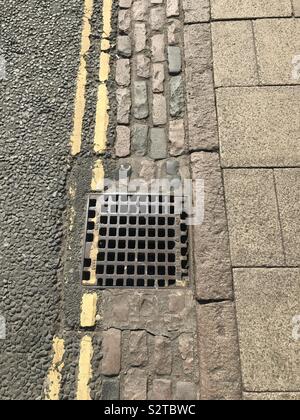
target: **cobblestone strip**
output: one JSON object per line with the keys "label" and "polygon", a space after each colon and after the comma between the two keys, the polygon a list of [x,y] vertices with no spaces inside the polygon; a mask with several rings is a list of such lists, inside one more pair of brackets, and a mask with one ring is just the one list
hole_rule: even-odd
{"label": "cobblestone strip", "polygon": [[172,156],[182,155],[186,150],[185,121],[186,113],[182,50],[183,52],[183,22],[181,4],[178,0],[134,0],[133,2],[127,1],[120,1],[119,19],[119,32],[117,42],[118,53],[119,57],[116,64],[117,100],[118,107],[117,116],[118,127],[115,148],[115,155],[119,158],[128,157],[131,153],[139,158],[147,155],[154,160],[160,160]]}

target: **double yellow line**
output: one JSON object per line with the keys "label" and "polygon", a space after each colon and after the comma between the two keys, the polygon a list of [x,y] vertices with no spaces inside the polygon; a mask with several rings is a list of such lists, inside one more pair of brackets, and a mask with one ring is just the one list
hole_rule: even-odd
{"label": "double yellow line", "polygon": [[[96,111],[96,119],[94,137],[94,150],[98,155],[105,152],[107,140],[107,132],[109,124],[109,96],[107,84],[110,72],[110,38],[112,30],[111,24],[112,12],[112,4],[113,0],[103,0],[103,9],[102,13],[103,23],[103,30],[101,44],[99,79],[98,93]],[[77,85],[75,101],[73,129],[70,142],[72,157],[77,155],[81,152],[82,138],[82,132],[86,103],[87,67],[86,57],[90,49],[91,23],[94,6],[94,0],[84,0],[84,10],[80,57],[80,62],[77,79]],[[89,384],[92,377],[92,365],[93,351],[92,336],[86,335],[81,339],[77,386],[77,392],[76,396],[77,400],[91,400]],[[64,338],[54,337],[53,342],[53,358],[51,366],[48,373],[48,379],[45,399],[50,400],[58,400],[60,395],[61,388],[62,372],[64,368],[64,363],[63,361],[65,350]],[[87,326],[87,322],[94,322],[96,313],[97,299],[97,295],[84,294],[82,299],[81,316],[81,326]],[[101,191],[103,187],[104,171],[101,159],[97,159],[94,164],[91,186],[91,191]]]}
{"label": "double yellow line", "polygon": [[[107,139],[107,131],[109,123],[109,97],[107,85],[110,72],[110,38],[112,30],[111,24],[112,10],[112,4],[113,0],[104,0],[102,13],[103,23],[103,28],[101,44],[99,80],[99,84],[96,111],[96,119],[94,137],[94,151],[99,154],[105,151]],[[80,64],[77,79],[77,87],[76,92],[74,113],[73,132],[71,138],[71,154],[74,156],[80,153],[82,142],[82,132],[86,103],[87,67],[86,57],[90,49],[91,24],[90,23],[93,13],[93,9],[94,5],[93,0],[85,0],[84,11],[82,37],[81,41]]]}

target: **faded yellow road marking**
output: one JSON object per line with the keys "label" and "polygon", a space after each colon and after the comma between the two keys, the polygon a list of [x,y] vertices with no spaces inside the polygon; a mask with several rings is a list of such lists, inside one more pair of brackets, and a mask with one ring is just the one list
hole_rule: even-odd
{"label": "faded yellow road marking", "polygon": [[73,156],[80,153],[82,140],[82,130],[85,107],[86,101],[85,96],[87,80],[86,57],[85,57],[88,52],[90,48],[90,44],[91,26],[90,21],[92,17],[93,9],[93,0],[85,0],[84,7],[83,27],[82,32],[81,46],[80,59],[80,64],[77,79],[77,87],[75,100],[74,119],[73,132],[71,138],[71,153]]}
{"label": "faded yellow road marking", "polygon": [[82,328],[85,328],[94,327],[96,323],[97,305],[97,293],[86,293],[82,296],[81,317],[81,321],[80,323]]}
{"label": "faded yellow road marking", "polygon": [[112,0],[104,0],[103,5],[103,29],[101,45],[100,64],[99,78],[100,84],[98,90],[98,94],[96,112],[96,119],[94,141],[94,151],[97,153],[102,153],[106,150],[107,136],[107,132],[109,124],[109,98],[107,86],[107,82],[109,78],[110,68],[110,53],[109,55],[110,43],[109,39],[112,29],[111,25],[112,11]]}
{"label": "faded yellow road marking", "polygon": [[64,340],[57,337],[55,337],[53,341],[53,348],[54,354],[52,364],[48,374],[48,389],[46,393],[46,400],[59,400],[59,396],[61,387],[62,371],[64,367],[63,358],[65,349],[64,344]]}
{"label": "faded yellow road marking", "polygon": [[93,355],[92,338],[89,336],[84,336],[81,341],[79,367],[77,386],[77,400],[91,400],[90,390],[89,383],[92,377],[92,359]]}

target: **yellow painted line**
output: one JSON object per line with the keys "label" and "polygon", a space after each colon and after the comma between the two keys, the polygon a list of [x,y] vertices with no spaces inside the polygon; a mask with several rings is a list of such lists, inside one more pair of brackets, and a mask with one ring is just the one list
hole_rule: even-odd
{"label": "yellow painted line", "polygon": [[80,60],[80,64],[77,79],[77,87],[75,101],[74,117],[73,128],[73,132],[71,138],[71,153],[73,156],[80,153],[82,140],[82,130],[85,107],[86,101],[85,96],[87,80],[86,58],[85,57],[88,52],[90,48],[90,44],[91,26],[90,22],[92,17],[93,10],[94,0],[85,0],[84,5],[84,12],[81,45]]}
{"label": "yellow painted line", "polygon": [[81,315],[81,321],[80,323],[82,328],[94,327],[96,323],[97,306],[97,302],[98,298],[96,293],[86,293],[82,296]]}
{"label": "yellow painted line", "polygon": [[92,377],[92,359],[93,355],[92,338],[89,336],[84,336],[81,341],[80,351],[79,366],[78,376],[77,383],[77,400],[91,400],[90,392],[89,383]]}
{"label": "yellow painted line", "polygon": [[101,83],[108,81],[110,70],[110,56],[109,54],[105,52],[101,52],[100,59],[100,71],[99,78]]}
{"label": "yellow painted line", "polygon": [[112,11],[112,0],[104,0],[103,3],[103,38],[109,38],[111,34],[112,29],[111,25]]}
{"label": "yellow painted line", "polygon": [[106,84],[100,84],[98,91],[98,97],[96,113],[95,138],[94,136],[94,149],[96,153],[102,153],[106,150],[107,136],[107,131],[109,124],[109,103],[108,90]]}
{"label": "yellow painted line", "polygon": [[53,350],[54,354],[52,362],[48,375],[48,389],[46,393],[46,400],[59,400],[59,396],[61,387],[62,371],[64,367],[63,358],[65,350],[64,340],[57,337],[55,337],[53,341]]}
{"label": "yellow painted line", "polygon": [[102,15],[103,19],[103,30],[101,44],[100,64],[99,79],[100,83],[98,91],[96,114],[95,132],[94,139],[94,151],[100,154],[104,152],[106,148],[107,138],[107,132],[109,124],[109,96],[107,86],[107,82],[109,78],[110,68],[110,53],[108,52],[110,48],[110,43],[109,38],[112,31],[111,21],[112,17],[112,0],[103,0],[103,7]]}
{"label": "yellow painted line", "polygon": [[103,165],[101,160],[100,159],[95,162],[92,175],[91,190],[94,192],[98,192],[103,191],[104,187],[104,177],[105,175]]}

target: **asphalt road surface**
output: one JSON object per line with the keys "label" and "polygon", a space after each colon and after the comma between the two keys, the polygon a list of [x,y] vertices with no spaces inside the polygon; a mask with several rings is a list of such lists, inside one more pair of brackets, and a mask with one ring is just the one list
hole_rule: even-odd
{"label": "asphalt road surface", "polygon": [[1,276],[0,281],[0,315],[6,319],[6,340],[0,340],[1,359],[0,364],[0,399],[38,399],[42,397],[44,383],[50,363],[52,339],[60,318],[60,293],[59,278],[61,271],[61,257],[63,226],[63,212],[66,205],[65,189],[69,166],[69,143],[72,130],[74,99],[79,58],[83,2],[79,0],[60,1],[56,0],[4,0],[2,4],[0,15],[1,28],[0,39],[0,54],[6,62],[6,80],[0,80],[0,222],[1,226],[0,255]]}

